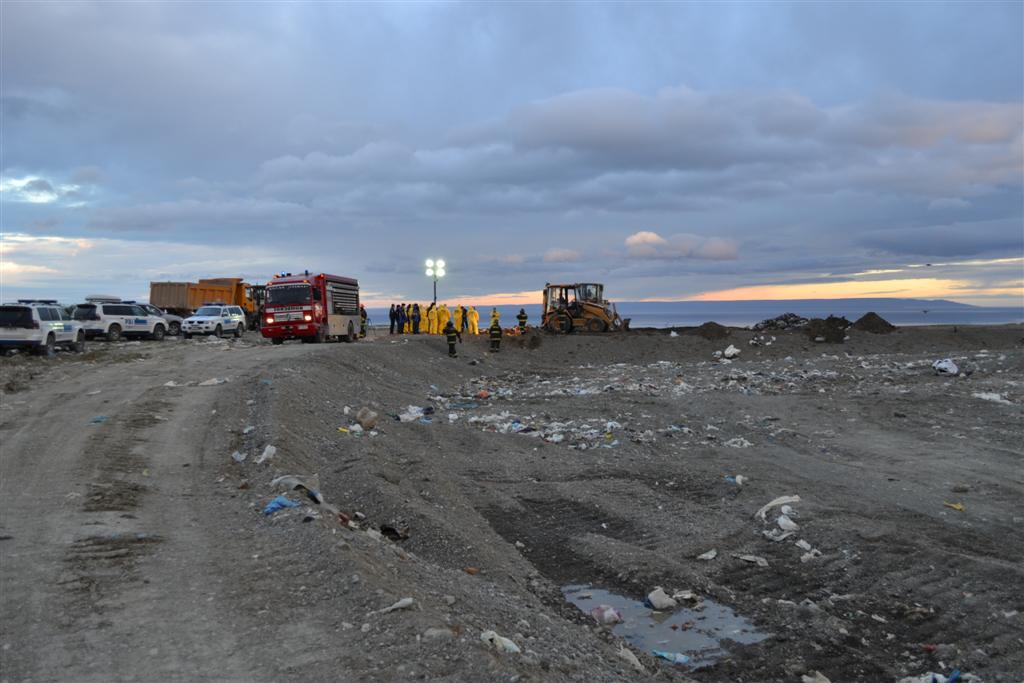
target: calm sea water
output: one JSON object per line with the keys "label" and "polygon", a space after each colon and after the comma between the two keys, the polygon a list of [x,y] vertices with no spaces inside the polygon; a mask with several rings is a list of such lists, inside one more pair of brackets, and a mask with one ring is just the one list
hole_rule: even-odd
{"label": "calm sea water", "polygon": [[[897,326],[922,325],[986,325],[1024,322],[1024,303],[1019,307],[977,307],[953,302],[897,299],[847,299],[839,300],[704,302],[617,302],[617,309],[622,317],[631,319],[631,327],[678,327],[696,326],[708,321],[735,327],[751,326],[762,320],[790,312],[806,317],[826,317],[830,314],[844,316],[852,321],[871,310]],[[498,306],[502,321],[505,326],[512,325],[520,308],[525,308],[531,324],[539,321],[541,306],[537,304],[524,306]],[[368,311],[372,324],[388,324],[387,309],[371,307]],[[486,327],[491,308],[477,307],[481,314],[481,325]]]}

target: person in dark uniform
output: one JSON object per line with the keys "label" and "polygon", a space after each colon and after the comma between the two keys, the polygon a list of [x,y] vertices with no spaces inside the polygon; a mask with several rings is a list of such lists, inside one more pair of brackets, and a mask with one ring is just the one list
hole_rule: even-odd
{"label": "person in dark uniform", "polygon": [[404,334],[406,321],[405,307],[404,303],[401,303],[396,306],[396,322],[397,334]]}
{"label": "person in dark uniform", "polygon": [[461,333],[456,329],[451,320],[449,320],[443,331],[445,335],[448,346],[448,353],[449,357],[457,357],[456,347],[456,343],[461,341]]}
{"label": "person in dark uniform", "polygon": [[503,332],[499,321],[495,319],[492,323],[488,330],[490,343],[490,352],[500,352],[500,345]]}
{"label": "person in dark uniform", "polygon": [[521,334],[525,333],[527,324],[528,317],[523,307],[520,311],[517,315],[516,318],[518,322],[519,331]]}
{"label": "person in dark uniform", "polygon": [[411,321],[412,319],[412,334],[419,334],[419,330],[421,319],[419,304],[418,303],[414,304],[413,303]]}
{"label": "person in dark uniform", "polygon": [[[461,326],[460,333],[468,331],[469,322],[468,317],[468,311],[465,307],[460,305],[461,311],[462,312],[461,319]],[[460,339],[461,342],[461,336]]]}
{"label": "person in dark uniform", "polygon": [[395,305],[391,304],[389,312],[390,331],[389,334],[394,336],[397,320],[397,314]]}

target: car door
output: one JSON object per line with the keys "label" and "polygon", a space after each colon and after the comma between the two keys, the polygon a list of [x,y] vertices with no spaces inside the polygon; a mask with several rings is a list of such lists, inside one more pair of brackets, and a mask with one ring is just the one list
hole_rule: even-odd
{"label": "car door", "polygon": [[76,334],[75,327],[72,321],[72,317],[63,309],[57,307],[54,311],[59,322],[59,330],[56,334],[56,338],[58,342],[67,342],[74,341]]}
{"label": "car door", "polygon": [[151,333],[155,327],[156,317],[141,306],[136,305],[131,307],[135,316],[136,330],[139,333]]}

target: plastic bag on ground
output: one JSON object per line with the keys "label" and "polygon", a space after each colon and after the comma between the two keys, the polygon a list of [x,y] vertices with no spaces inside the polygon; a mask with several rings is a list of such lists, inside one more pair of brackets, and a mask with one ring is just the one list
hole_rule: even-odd
{"label": "plastic bag on ground", "polygon": [[691,657],[680,653],[654,650],[653,654],[658,657],[676,664],[689,664],[691,661]]}
{"label": "plastic bag on ground", "polygon": [[410,608],[414,605],[415,601],[413,597],[405,597],[387,607],[370,613],[371,615],[378,614],[386,614],[391,612]]}
{"label": "plastic bag on ground", "polygon": [[273,457],[276,453],[276,447],[271,445],[267,445],[262,453],[256,461],[256,464],[261,464]]}
{"label": "plastic bag on ground", "polygon": [[481,633],[480,640],[491,647],[501,652],[512,653],[521,653],[520,649],[514,642],[509,639],[499,635],[492,630],[488,630]]}
{"label": "plastic bag on ground", "polygon": [[792,495],[790,496],[782,496],[774,499],[758,510],[755,514],[755,518],[765,521],[765,514],[772,508],[781,505],[800,502],[800,498],[799,495]]}
{"label": "plastic bag on ground", "polygon": [[602,604],[590,610],[590,615],[600,624],[615,624],[623,621],[623,617],[620,611],[609,605]]}
{"label": "plastic bag on ground", "polygon": [[280,495],[275,498],[264,508],[263,513],[265,516],[269,516],[282,509],[299,507],[300,503],[292,500],[283,495]]}
{"label": "plastic bag on ground", "polygon": [[740,349],[730,344],[723,352],[723,357],[727,359],[732,359],[737,358],[740,354]]}
{"label": "plastic bag on ground", "polygon": [[677,602],[671,597],[667,595],[661,587],[657,587],[647,595],[647,603],[655,610],[665,610],[677,607]]}
{"label": "plastic bag on ground", "polygon": [[954,376],[959,373],[959,368],[953,360],[948,358],[935,361],[931,366],[937,375],[949,375]]}

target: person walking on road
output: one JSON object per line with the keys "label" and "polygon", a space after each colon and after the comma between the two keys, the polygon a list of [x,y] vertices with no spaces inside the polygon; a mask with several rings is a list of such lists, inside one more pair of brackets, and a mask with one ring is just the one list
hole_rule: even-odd
{"label": "person walking on road", "polygon": [[503,332],[500,323],[497,319],[492,319],[491,325],[489,328],[490,351],[496,353],[500,351],[500,345]]}
{"label": "person walking on road", "polygon": [[448,355],[453,358],[457,357],[456,344],[457,342],[461,342],[461,335],[455,328],[455,327],[450,320],[446,325],[443,331],[448,345]]}
{"label": "person walking on road", "polygon": [[521,308],[519,312],[516,317],[520,334],[525,333],[528,319],[527,315],[524,308]]}

